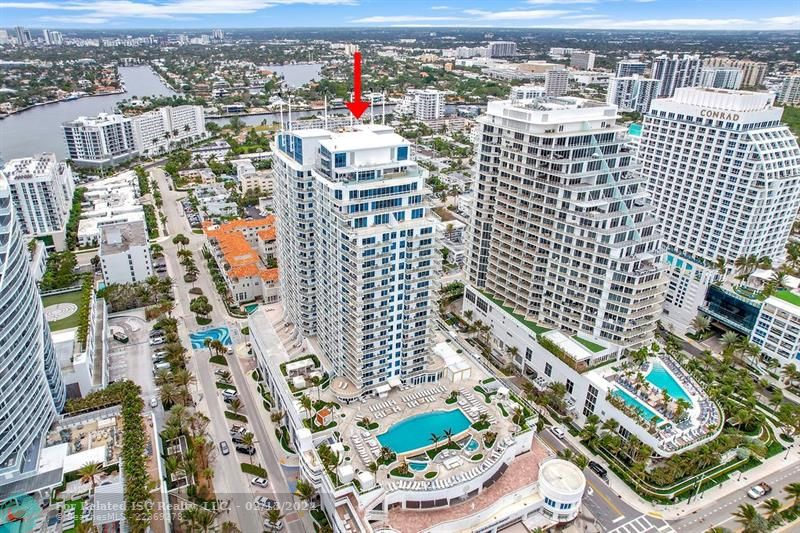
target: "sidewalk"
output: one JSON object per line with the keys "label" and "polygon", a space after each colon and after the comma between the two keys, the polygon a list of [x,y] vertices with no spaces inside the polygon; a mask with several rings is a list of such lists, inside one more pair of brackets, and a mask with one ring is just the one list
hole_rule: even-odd
{"label": "sidewalk", "polygon": [[[757,480],[775,473],[800,461],[800,454],[796,451],[790,453],[788,459],[784,460],[786,451],[774,456],[755,469],[744,472],[739,480],[728,480],[716,487],[700,493],[699,495],[713,493],[713,500],[706,500],[698,498],[692,498],[691,504],[685,501],[672,505],[663,505],[650,503],[640,496],[623,481],[608,467],[608,474],[609,480],[607,486],[630,506],[645,514],[649,514],[667,520],[673,520],[679,518],[710,505],[716,500],[752,486]],[[568,442],[586,456],[607,467],[605,459],[594,454],[589,450],[573,436],[567,432],[565,436]]]}

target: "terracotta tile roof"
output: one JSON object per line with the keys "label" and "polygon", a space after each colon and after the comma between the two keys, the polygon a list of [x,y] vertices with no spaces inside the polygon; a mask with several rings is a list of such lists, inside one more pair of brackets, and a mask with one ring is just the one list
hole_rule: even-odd
{"label": "terracotta tile roof", "polygon": [[259,231],[258,234],[259,238],[265,241],[272,241],[276,239],[276,231],[275,226],[267,229]]}
{"label": "terracotta tile roof", "polygon": [[279,276],[279,268],[269,268],[271,269],[261,270],[260,273],[262,280],[267,281],[277,281]]}
{"label": "terracotta tile roof", "polygon": [[267,229],[261,230],[258,234],[271,232],[274,238],[275,228],[274,230],[275,217],[271,215],[262,219],[250,220],[236,220],[216,226],[207,221],[203,221],[203,229],[209,239],[215,239],[224,258],[230,267],[227,271],[229,276],[239,278],[260,276],[264,281],[276,281],[278,277],[278,268],[265,268],[258,253],[250,244],[244,236],[242,230],[248,228],[268,226]]}

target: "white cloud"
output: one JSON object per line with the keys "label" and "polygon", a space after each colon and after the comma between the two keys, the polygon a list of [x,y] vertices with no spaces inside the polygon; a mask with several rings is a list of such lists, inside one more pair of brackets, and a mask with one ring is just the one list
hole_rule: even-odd
{"label": "white cloud", "polygon": [[436,22],[458,20],[458,17],[436,16],[424,16],[402,15],[396,16],[374,16],[351,20],[352,23],[377,24],[418,23],[416,22]]}
{"label": "white cloud", "polygon": [[448,10],[453,8],[451,6],[443,5],[434,5],[436,6],[431,6],[430,10]]}
{"label": "white cloud", "polygon": [[[61,3],[51,2],[0,2],[0,9],[32,9],[53,11],[86,12],[88,17],[96,21],[105,18],[115,19],[128,17],[151,18],[170,18],[187,14],[200,15],[229,14],[251,14],[260,10],[281,5],[303,4],[308,5],[356,5],[355,0],[172,0],[159,4],[130,0],[69,0]],[[71,17],[66,20],[78,22],[81,17]]]}
{"label": "white cloud", "polygon": [[539,5],[551,5],[558,4],[556,5],[577,4],[592,4],[597,3],[597,0],[526,0],[526,4]]}
{"label": "white cloud", "polygon": [[40,20],[47,22],[52,22],[68,24],[84,24],[88,25],[107,24],[111,22],[111,19],[102,17],[84,16],[77,15],[75,16],[49,16],[41,17]]}
{"label": "white cloud", "polygon": [[570,13],[570,11],[560,10],[517,10],[494,12],[470,9],[464,11],[465,14],[476,16],[483,20],[527,20],[553,18]]}

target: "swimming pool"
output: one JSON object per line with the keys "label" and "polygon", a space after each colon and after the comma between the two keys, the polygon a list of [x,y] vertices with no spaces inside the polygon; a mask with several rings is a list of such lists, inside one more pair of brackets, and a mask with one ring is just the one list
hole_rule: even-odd
{"label": "swimming pool", "polygon": [[409,462],[409,468],[416,471],[423,471],[428,467],[428,463],[426,462]]}
{"label": "swimming pool", "polygon": [[404,453],[432,445],[431,434],[437,434],[441,440],[446,440],[443,434],[445,430],[450,430],[454,436],[470,427],[470,422],[460,409],[455,409],[450,411],[435,411],[414,416],[403,420],[393,425],[385,432],[376,437],[381,445],[390,448],[397,454]]}
{"label": "swimming pool", "polygon": [[191,343],[193,349],[201,349],[205,348],[204,340],[209,337],[212,340],[219,340],[223,345],[227,346],[232,344],[232,342],[228,328],[223,326],[224,327],[218,327],[191,333],[189,335]]}
{"label": "swimming pool", "polygon": [[646,380],[658,388],[666,391],[673,400],[683,399],[692,404],[691,399],[684,389],[659,361],[653,361],[651,371],[646,375]]}
{"label": "swimming pool", "polygon": [[466,451],[471,452],[477,450],[479,446],[478,442],[471,438],[467,443],[464,448]]}
{"label": "swimming pool", "polygon": [[623,389],[616,389],[613,394],[623,399],[625,404],[637,410],[642,417],[648,421],[654,420],[657,424],[664,420],[649,407]]}

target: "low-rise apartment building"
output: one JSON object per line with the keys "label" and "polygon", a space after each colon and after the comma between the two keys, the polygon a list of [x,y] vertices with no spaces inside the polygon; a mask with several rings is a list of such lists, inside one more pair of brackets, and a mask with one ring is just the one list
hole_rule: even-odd
{"label": "low-rise apartment building", "polygon": [[101,234],[99,254],[101,261],[102,271],[106,284],[118,283],[120,284],[141,282],[153,275],[153,269],[145,222],[140,220],[121,222],[105,225],[100,228]]}
{"label": "low-rise apartment building", "polygon": [[237,220],[216,226],[206,222],[203,228],[208,238],[210,251],[218,265],[233,299],[239,305],[252,301],[274,302],[279,299],[278,288],[278,268],[268,266],[274,259],[275,235],[274,231],[275,217],[269,216],[262,219],[248,220]]}

